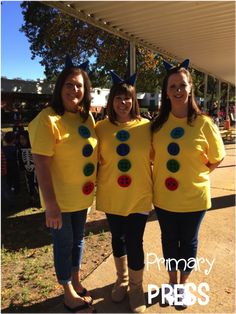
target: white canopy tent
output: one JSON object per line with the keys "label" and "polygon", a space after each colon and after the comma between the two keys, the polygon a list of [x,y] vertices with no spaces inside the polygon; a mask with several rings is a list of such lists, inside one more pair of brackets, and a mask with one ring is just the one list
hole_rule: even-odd
{"label": "white canopy tent", "polygon": [[[235,85],[235,1],[47,1],[43,3],[59,9],[63,12],[94,25],[111,33],[126,39],[132,43],[131,47],[139,44],[165,56],[170,57],[178,61],[188,58],[191,60],[191,66],[224,82]],[[133,67],[135,67],[134,60]]]}

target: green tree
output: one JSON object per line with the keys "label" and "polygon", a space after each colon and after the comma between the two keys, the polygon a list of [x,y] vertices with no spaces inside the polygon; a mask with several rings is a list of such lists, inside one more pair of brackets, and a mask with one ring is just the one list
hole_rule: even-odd
{"label": "green tree", "polygon": [[[127,76],[128,61],[129,42],[82,21],[62,13],[57,9],[48,6],[36,1],[25,1],[21,4],[24,21],[20,31],[24,32],[29,41],[33,59],[37,56],[41,58],[40,62],[45,69],[45,76],[50,80],[54,78],[63,67],[66,53],[70,54],[75,64],[79,64],[89,58],[93,62],[90,66],[90,75],[93,86],[110,87],[111,83],[110,77],[108,73],[109,70],[114,70],[122,77]],[[156,92],[160,82],[161,73],[158,68],[158,65],[161,57],[155,54],[151,51],[140,46],[137,46],[137,90],[143,91]]]}

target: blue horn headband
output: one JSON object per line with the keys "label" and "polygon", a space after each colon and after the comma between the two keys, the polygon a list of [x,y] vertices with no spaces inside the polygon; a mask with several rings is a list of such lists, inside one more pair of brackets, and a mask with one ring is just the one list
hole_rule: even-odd
{"label": "blue horn headband", "polygon": [[110,72],[112,79],[113,85],[118,84],[126,83],[126,84],[134,86],[135,80],[136,80],[136,76],[137,74],[135,73],[127,79],[125,80],[119,77],[114,71],[110,70],[109,72]]}
{"label": "blue horn headband", "polygon": [[65,68],[77,67],[85,71],[87,71],[87,69],[89,62],[88,60],[84,62],[79,65],[74,65],[70,56],[67,53],[65,60]]}
{"label": "blue horn headband", "polygon": [[180,68],[183,67],[186,69],[188,69],[188,68],[190,61],[189,59],[185,59],[184,61],[177,66],[175,66],[171,64],[170,65],[167,61],[163,60],[163,63],[166,70],[168,71],[176,67]]}

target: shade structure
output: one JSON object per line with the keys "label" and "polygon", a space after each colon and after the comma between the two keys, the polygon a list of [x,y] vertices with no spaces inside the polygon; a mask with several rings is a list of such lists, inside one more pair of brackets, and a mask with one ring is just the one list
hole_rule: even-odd
{"label": "shade structure", "polygon": [[63,12],[75,17],[123,38],[151,49],[156,52],[178,61],[188,58],[191,60],[191,66],[198,70],[213,76],[222,81],[235,85],[235,1],[45,1],[44,4],[52,6],[59,9]]}

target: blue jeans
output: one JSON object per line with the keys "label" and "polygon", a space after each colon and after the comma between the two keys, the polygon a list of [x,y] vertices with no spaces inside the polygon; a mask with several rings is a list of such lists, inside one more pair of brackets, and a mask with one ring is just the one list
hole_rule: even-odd
{"label": "blue jeans", "polygon": [[[201,211],[185,213],[180,213],[172,212],[158,208],[155,208],[155,210],[159,223],[161,231],[161,235],[163,255],[166,263],[166,267],[168,271],[176,271],[178,268],[181,272],[188,273],[194,268],[194,263],[188,263],[189,259],[195,259],[197,254],[198,240],[198,234],[201,222],[205,214],[205,210]],[[171,262],[170,259],[175,259]],[[180,261],[177,264],[176,261]]]}
{"label": "blue jeans", "polygon": [[54,264],[57,277],[59,284],[66,284],[71,282],[71,277],[72,271],[79,271],[82,259],[84,242],[84,231],[87,214],[87,209],[81,211],[66,213],[62,213],[62,228],[58,230],[59,229],[52,229],[51,227],[51,232],[53,240]]}
{"label": "blue jeans", "polygon": [[133,270],[141,270],[144,266],[144,259],[143,240],[143,236],[145,228],[146,223],[149,215],[140,214],[137,213],[124,216],[110,214],[106,214],[111,232],[112,236],[112,243],[113,255],[118,258],[127,254],[128,266],[130,268]]}

